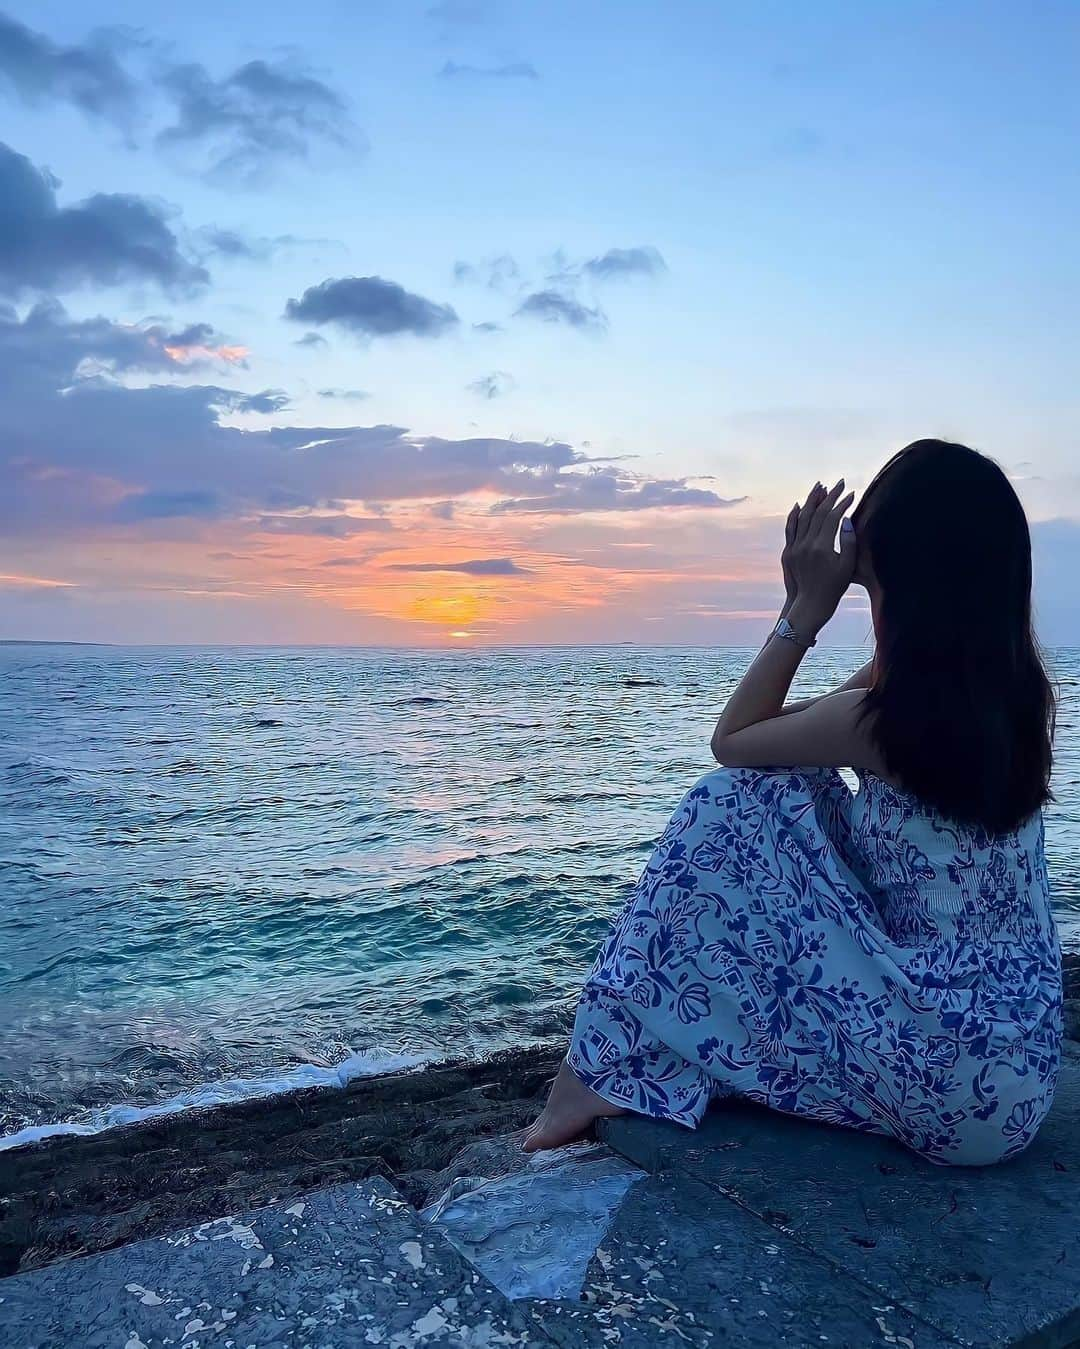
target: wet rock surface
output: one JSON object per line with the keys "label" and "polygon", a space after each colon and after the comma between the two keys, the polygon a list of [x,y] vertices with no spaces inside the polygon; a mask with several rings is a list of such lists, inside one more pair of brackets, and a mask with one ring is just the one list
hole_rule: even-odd
{"label": "wet rock surface", "polygon": [[169,1117],[89,1137],[60,1137],[0,1154],[0,1278],[71,1256],[88,1254],[341,1182],[379,1175],[390,1178],[411,1203],[425,1202],[433,1179],[467,1143],[513,1132],[535,1118],[562,1050],[535,1048],[499,1054],[485,1061],[443,1064],[411,1073],[359,1079],[345,1088],[312,1090]]}

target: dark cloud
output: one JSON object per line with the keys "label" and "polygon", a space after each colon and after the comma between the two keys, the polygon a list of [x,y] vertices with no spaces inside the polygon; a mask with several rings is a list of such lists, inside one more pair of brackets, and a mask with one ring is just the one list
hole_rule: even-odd
{"label": "dark cloud", "polygon": [[492,559],[478,559],[456,562],[409,563],[387,565],[384,570],[399,572],[456,572],[479,576],[493,575],[500,576],[518,576],[532,574],[529,570],[521,567],[509,558],[496,558]]}
{"label": "dark cloud", "polygon": [[533,65],[527,62],[511,62],[486,67],[447,61],[438,72],[441,79],[478,81],[519,79],[530,80],[539,80],[539,74]]}
{"label": "dark cloud", "polygon": [[483,321],[485,322],[475,323],[472,326],[474,330],[483,333],[493,333],[502,331],[501,325],[493,321]]}
{"label": "dark cloud", "polygon": [[40,387],[48,392],[62,386],[90,364],[92,374],[176,370],[180,365],[189,370],[218,362],[217,352],[224,348],[223,338],[209,324],[197,323],[175,331],[160,321],[133,325],[119,324],[102,317],[73,320],[57,300],[39,301],[21,321],[13,310],[0,308],[0,357],[6,377],[0,383],[16,383],[25,396]]}
{"label": "dark cloud", "polygon": [[313,331],[306,333],[292,344],[303,347],[318,348],[327,347],[329,344],[327,340],[323,335]]}
{"label": "dark cloud", "polygon": [[355,334],[372,337],[409,333],[419,336],[436,337],[457,325],[459,320],[452,306],[439,304],[406,290],[397,283],[376,276],[329,279],[306,290],[300,299],[288,299],[284,317],[294,321],[315,324],[334,324]]}
{"label": "dark cloud", "polygon": [[491,400],[504,395],[515,387],[515,382],[509,373],[502,371],[494,371],[466,385],[468,390],[487,400]]}
{"label": "dark cloud", "polygon": [[128,282],[153,282],[172,292],[188,292],[210,280],[207,271],[186,258],[160,204],[129,194],[96,194],[72,206],[59,207],[56,197],[57,180],[47,171],[36,168],[29,159],[0,142],[0,292],[16,296],[43,290],[66,290],[86,284],[110,285]]}
{"label": "dark cloud", "polygon": [[547,494],[500,502],[493,509],[494,513],[527,512],[557,513],[598,511],[634,511],[659,508],[688,507],[707,509],[734,505],[745,498],[725,499],[710,490],[689,487],[685,479],[662,480],[637,477],[612,469],[593,468],[587,471],[561,474],[552,485],[554,490]]}
{"label": "dark cloud", "polygon": [[81,45],[61,46],[8,16],[0,14],[0,84],[6,82],[16,95],[29,104],[50,99],[70,102],[89,116],[127,127],[135,117],[139,100],[138,86],[123,67],[117,55],[124,45],[118,34],[105,32],[94,35]]}
{"label": "dark cloud", "polygon": [[325,399],[332,400],[336,399],[350,401],[359,401],[368,399],[371,395],[367,391],[356,389],[326,388],[318,391],[318,397]]}
{"label": "dark cloud", "polygon": [[252,60],[221,79],[214,79],[203,65],[193,62],[172,66],[163,76],[160,87],[175,100],[175,121],[157,134],[158,144],[167,147],[195,146],[200,156],[200,168],[213,180],[222,186],[252,186],[264,181],[283,160],[306,160],[314,143],[348,144],[351,134],[345,101],[337,92],[305,70],[282,61]]}
{"label": "dark cloud", "polygon": [[597,331],[606,330],[607,320],[602,310],[588,307],[572,297],[552,288],[531,293],[515,311],[516,316],[534,317],[550,323],[564,323],[576,328]]}
{"label": "dark cloud", "polygon": [[455,510],[455,503],[452,501],[442,501],[444,502],[433,503],[428,509],[428,514],[433,518],[444,520],[450,520],[454,518]]}
{"label": "dark cloud", "polygon": [[[359,146],[362,140],[349,120],[345,97],[291,59],[253,60],[218,78],[199,62],[177,62],[159,45],[115,30],[98,33],[76,46],[63,46],[11,19],[0,16],[0,86],[6,83],[24,101],[51,99],[71,102],[91,117],[107,119],[126,128],[147,119],[165,103],[169,106],[166,124],[156,133],[156,144],[193,158],[191,166],[223,187],[247,187],[266,181],[283,162],[308,160],[317,145]],[[154,63],[153,81],[131,71],[131,55]]]}
{"label": "dark cloud", "polygon": [[656,275],[667,271],[666,263],[658,250],[650,245],[628,248],[612,248],[602,255],[584,262],[584,271],[595,279],[602,280],[639,275]]}

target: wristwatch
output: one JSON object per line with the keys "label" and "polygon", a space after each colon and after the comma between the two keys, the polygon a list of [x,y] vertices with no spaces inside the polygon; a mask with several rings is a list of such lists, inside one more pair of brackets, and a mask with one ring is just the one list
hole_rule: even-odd
{"label": "wristwatch", "polygon": [[816,645],[816,637],[808,637],[796,631],[786,617],[780,617],[771,635],[790,641],[806,650]]}

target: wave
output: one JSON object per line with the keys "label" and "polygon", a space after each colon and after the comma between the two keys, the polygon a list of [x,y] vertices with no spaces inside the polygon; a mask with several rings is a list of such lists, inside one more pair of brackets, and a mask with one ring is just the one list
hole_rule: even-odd
{"label": "wave", "polygon": [[275,1096],[314,1087],[344,1087],[352,1080],[416,1068],[432,1061],[433,1055],[373,1048],[352,1054],[336,1065],[326,1066],[303,1064],[271,1076],[254,1078],[234,1078],[204,1084],[154,1105],[142,1106],[118,1105],[89,1111],[80,1119],[28,1126],[12,1134],[0,1137],[0,1152],[59,1136],[90,1136],[115,1128],[178,1114],[192,1110]]}

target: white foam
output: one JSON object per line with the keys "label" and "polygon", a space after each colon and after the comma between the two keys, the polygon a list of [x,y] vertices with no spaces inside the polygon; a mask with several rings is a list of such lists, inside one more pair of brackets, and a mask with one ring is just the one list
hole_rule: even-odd
{"label": "white foam", "polygon": [[274,1096],[312,1087],[345,1087],[351,1080],[417,1067],[432,1060],[432,1054],[397,1052],[374,1048],[353,1053],[335,1066],[304,1064],[272,1076],[257,1078],[234,1078],[205,1084],[155,1105],[143,1106],[119,1105],[87,1112],[81,1119],[31,1126],[0,1138],[0,1152],[56,1136],[69,1135],[89,1136],[113,1128],[181,1113],[188,1110]]}

